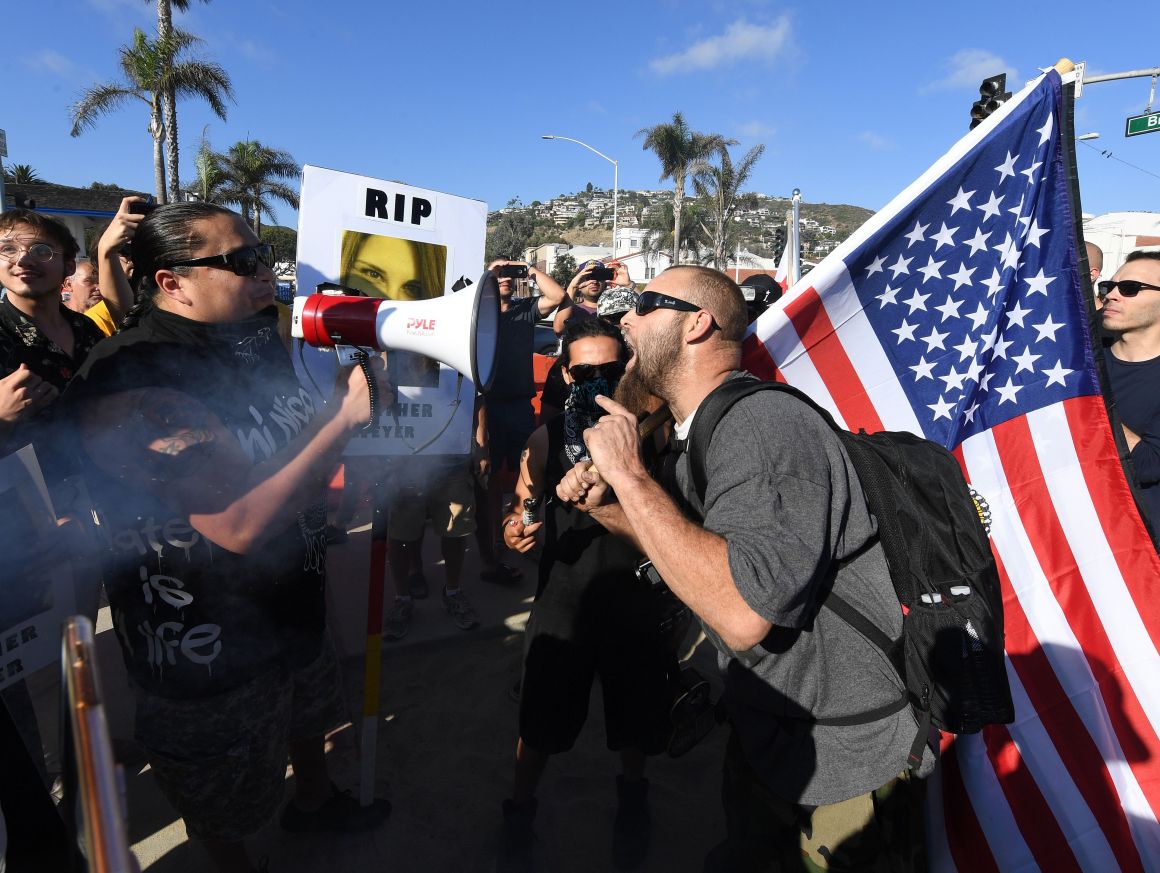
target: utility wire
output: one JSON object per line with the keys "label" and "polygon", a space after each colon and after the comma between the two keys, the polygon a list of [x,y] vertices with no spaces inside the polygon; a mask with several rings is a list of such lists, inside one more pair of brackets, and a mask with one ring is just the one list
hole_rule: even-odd
{"label": "utility wire", "polygon": [[1100,149],[1083,140],[1078,140],[1082,144],[1093,150],[1098,152],[1101,156],[1115,160],[1130,167],[1155,178],[1160,179],[1160,175],[1115,156],[1109,149]]}

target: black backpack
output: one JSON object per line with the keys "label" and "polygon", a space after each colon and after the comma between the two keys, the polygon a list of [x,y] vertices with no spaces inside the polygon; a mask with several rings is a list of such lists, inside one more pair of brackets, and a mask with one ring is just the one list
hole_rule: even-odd
{"label": "black backpack", "polygon": [[991,723],[1010,723],[1015,718],[1004,661],[1003,608],[999,577],[988,539],[989,512],[984,501],[969,487],[955,458],[943,447],[907,432],[852,433],[838,426],[829,413],[803,393],[785,384],[741,378],[726,380],[699,405],[689,435],[688,455],[690,479],[703,506],[706,485],[705,460],[716,426],[735,403],[756,391],[775,390],[793,395],[814,410],[839,437],[860,480],[869,510],[877,521],[878,536],[844,561],[849,562],[880,541],[904,616],[902,637],[895,642],[848,602],[830,590],[822,603],[884,652],[894,664],[907,687],[902,701],[865,713],[830,719],[813,719],[817,724],[848,725],[872,722],[910,702],[919,721],[919,731],[911,751],[910,765],[917,768],[930,725],[955,733],[972,733]]}

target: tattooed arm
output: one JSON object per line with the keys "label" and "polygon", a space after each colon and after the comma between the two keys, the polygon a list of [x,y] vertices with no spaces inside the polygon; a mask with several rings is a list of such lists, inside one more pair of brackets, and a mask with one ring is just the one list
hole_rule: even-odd
{"label": "tattooed arm", "polygon": [[544,480],[548,442],[546,426],[540,426],[531,436],[521,454],[519,475],[515,486],[513,510],[503,521],[502,535],[506,546],[522,553],[529,551],[535,544],[535,534],[542,525],[542,521],[525,526],[522,521],[523,499],[534,497],[539,499],[544,493]]}
{"label": "tattooed arm", "polygon": [[[149,491],[217,545],[241,555],[254,550],[293,521],[299,511],[317,497],[337,463],[350,436],[365,421],[366,391],[362,373],[355,369],[350,391],[328,404],[294,440],[267,460],[254,465],[236,438],[207,407],[187,394],[167,389],[146,389],[124,392],[89,403],[82,415],[82,433],[91,459],[106,472]],[[361,382],[361,395],[354,388]]]}

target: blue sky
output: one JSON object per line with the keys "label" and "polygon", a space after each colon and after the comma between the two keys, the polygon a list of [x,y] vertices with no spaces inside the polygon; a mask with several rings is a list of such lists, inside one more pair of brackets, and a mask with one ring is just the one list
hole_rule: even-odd
{"label": "blue sky", "polygon": [[[1062,56],[1088,61],[1089,70],[1108,72],[1160,66],[1160,54],[1121,16],[1094,13],[1092,4],[856,2],[798,4],[757,0],[592,0],[582,6],[523,2],[370,2],[366,0],[213,0],[179,16],[179,25],[205,38],[202,54],[228,68],[237,92],[225,123],[196,101],[181,105],[183,178],[192,176],[191,158],[204,125],[219,150],[248,135],[291,153],[298,161],[385,178],[484,200],[495,209],[516,195],[526,202],[612,181],[612,166],[576,145],[539,139],[546,132],[580,139],[620,161],[621,188],[659,188],[659,166],[633,133],[682,111],[692,127],[737,138],[738,152],[760,142],[767,146],[750,189],[783,196],[799,186],[806,201],[843,202],[879,209],[967,130],[969,108],[983,76],[1006,70],[1013,89]],[[75,140],[69,137],[69,108],[88,84],[118,78],[117,48],[130,40],[133,27],[153,28],[153,0],[56,0],[8,5],[4,18],[6,45],[0,68],[5,94],[0,126],[8,132],[9,163],[31,163],[45,179],[80,186],[98,180],[149,190],[153,183],[145,104],[127,106]],[[1160,133],[1124,139],[1124,118],[1145,110],[1149,79],[1089,85],[1077,105],[1077,133],[1099,131],[1101,139],[1077,148],[1084,212],[1160,209]],[[280,207],[279,221],[293,224],[294,213]]]}

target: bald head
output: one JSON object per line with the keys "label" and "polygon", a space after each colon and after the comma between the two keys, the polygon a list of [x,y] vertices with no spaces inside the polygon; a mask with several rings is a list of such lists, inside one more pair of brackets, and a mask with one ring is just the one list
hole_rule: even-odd
{"label": "bald head", "polygon": [[682,289],[681,297],[711,313],[720,331],[720,340],[727,343],[739,343],[745,334],[748,323],[748,317],[743,294],[737,284],[721,271],[701,266],[678,266],[667,269],[663,274],[679,281]]}
{"label": "bald head", "polygon": [[101,300],[96,264],[90,261],[78,261],[74,273],[65,279],[62,289],[62,300],[67,307],[81,314]]}
{"label": "bald head", "polygon": [[1093,282],[1097,279],[1102,271],[1104,257],[1102,251],[1098,246],[1091,242],[1086,242],[1085,247]]}

